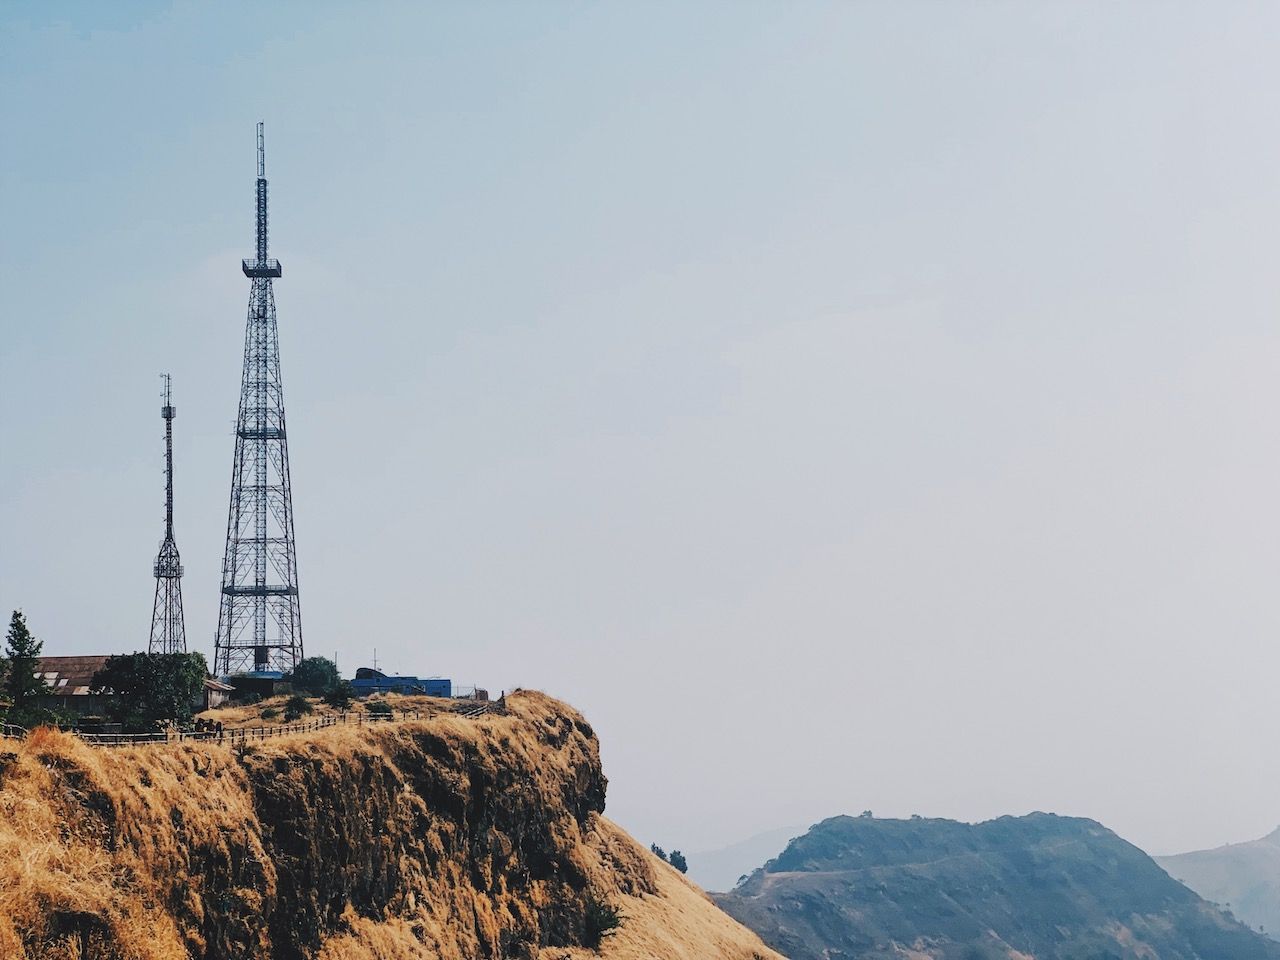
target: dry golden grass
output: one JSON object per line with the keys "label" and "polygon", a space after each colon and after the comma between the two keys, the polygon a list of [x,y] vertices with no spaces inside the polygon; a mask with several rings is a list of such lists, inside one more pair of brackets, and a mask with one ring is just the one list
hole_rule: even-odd
{"label": "dry golden grass", "polygon": [[[593,889],[621,909],[623,923],[616,933],[606,938],[599,952],[579,947],[546,947],[536,954],[539,960],[785,960],[763,944],[758,937],[718,909],[701,889],[641,847],[613,822],[598,816],[584,842],[584,852],[588,860]],[[377,923],[362,919],[353,922],[351,932],[329,939],[317,960],[433,960],[440,955],[423,943],[431,934],[400,919]],[[651,886],[647,892],[637,881],[641,879]]]}
{"label": "dry golden grass", "polygon": [[[139,769],[130,757],[94,750],[73,737],[41,728],[16,750],[0,754],[0,958],[37,956],[53,960],[89,957],[177,960],[189,956],[169,915],[150,908],[142,892],[146,885],[137,882],[156,861],[152,843],[111,851],[101,842],[108,831],[103,814],[116,817],[114,801],[119,801],[121,813],[132,810],[136,796],[128,787]],[[23,934],[47,929],[38,954],[25,951]],[[172,756],[157,755],[158,766],[175,767],[187,750],[174,750]],[[226,801],[246,797],[241,790],[227,792]]]}
{"label": "dry golden grass", "polygon": [[638,859],[655,879],[653,893],[615,888],[612,899],[625,919],[618,931],[606,939],[599,955],[584,949],[546,948],[540,953],[540,960],[583,960],[601,955],[606,960],[708,960],[781,960],[780,955],[764,946],[757,936],[718,909],[700,888],[636,843],[622,828],[601,817],[587,845],[599,856],[598,883],[603,888],[616,878],[630,876],[639,868]]}
{"label": "dry golden grass", "polygon": [[[41,730],[22,743],[0,742],[0,960],[185,960],[191,958],[274,960],[452,960],[539,956],[538,944],[580,942],[583,902],[589,890],[620,903],[627,918],[620,932],[606,941],[605,957],[744,960],[774,956],[689,884],[598,814],[605,795],[596,739],[577,712],[541,694],[526,692],[508,698],[510,713],[467,720],[437,709],[429,719],[369,727],[343,726],[256,743],[241,753],[208,742],[96,750],[67,735]],[[541,958],[590,957],[588,952],[553,946]]]}
{"label": "dry golden grass", "polygon": [[[197,714],[197,718],[222,723],[226,729],[234,728],[284,725],[283,713],[290,696],[280,695],[249,705],[223,706]],[[386,703],[396,711],[417,711],[424,717],[455,713],[460,706],[472,702],[416,695],[385,694],[374,699]],[[303,716],[302,721],[337,715],[342,712],[331,707],[318,697],[306,697],[313,708],[313,713]],[[347,712],[352,719],[366,712],[363,700],[354,700]],[[263,718],[263,713],[272,711],[276,715]]]}

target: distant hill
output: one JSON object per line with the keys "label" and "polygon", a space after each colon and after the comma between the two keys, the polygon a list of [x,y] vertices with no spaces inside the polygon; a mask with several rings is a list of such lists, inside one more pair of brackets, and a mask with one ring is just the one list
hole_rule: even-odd
{"label": "distant hill", "polygon": [[767,831],[718,849],[687,854],[689,877],[707,891],[728,891],[789,842],[793,838],[805,832],[804,826]]}
{"label": "distant hill", "polygon": [[1226,906],[1243,922],[1256,929],[1262,928],[1272,937],[1280,936],[1280,828],[1271,834],[1258,840],[1173,856],[1154,858],[1168,873],[1208,900]]}
{"label": "distant hill", "polygon": [[820,822],[732,892],[715,896],[721,907],[792,960],[1168,960],[1279,960],[1280,944],[1248,929],[1171,878],[1149,856],[1094,821],[1041,814],[971,825],[945,820],[891,820],[839,817]]}

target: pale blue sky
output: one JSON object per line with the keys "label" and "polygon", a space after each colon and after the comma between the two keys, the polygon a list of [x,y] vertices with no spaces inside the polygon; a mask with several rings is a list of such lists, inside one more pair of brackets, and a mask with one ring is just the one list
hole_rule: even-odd
{"label": "pale blue sky", "polygon": [[1156,853],[1249,838],[1277,825],[1274,694],[1280,659],[1280,326],[1280,113],[1276,7],[1244,4],[727,3],[173,4],[7,4],[0,8],[0,607],[22,606],[49,653],[113,652],[145,645],[163,508],[159,372],[175,376],[178,523],[190,644],[211,653],[247,290],[238,259],[251,251],[255,121],[265,120],[279,308],[307,650],[356,667],[375,645],[385,666],[501,688],[539,686],[583,708],[603,738],[612,814],[644,840],[690,850],[845,811],[980,818],[1041,808],[1096,817]]}

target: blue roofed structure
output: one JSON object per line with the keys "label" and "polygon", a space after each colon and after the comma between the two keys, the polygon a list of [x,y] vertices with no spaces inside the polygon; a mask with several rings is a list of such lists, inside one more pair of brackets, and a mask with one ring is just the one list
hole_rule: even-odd
{"label": "blue roofed structure", "polygon": [[352,691],[357,696],[368,696],[374,694],[395,693],[407,695],[416,694],[447,698],[452,697],[452,681],[446,678],[388,675],[374,668],[362,667],[357,669],[355,677],[351,682]]}

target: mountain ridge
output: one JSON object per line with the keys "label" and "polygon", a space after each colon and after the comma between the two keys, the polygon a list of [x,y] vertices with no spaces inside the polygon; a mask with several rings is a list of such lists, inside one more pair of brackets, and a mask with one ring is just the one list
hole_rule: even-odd
{"label": "mountain ridge", "polygon": [[1222,845],[1209,849],[1153,858],[1171,875],[1209,901],[1226,906],[1244,923],[1273,937],[1280,935],[1280,827],[1257,840]]}
{"label": "mountain ridge", "polygon": [[920,818],[908,820],[838,817],[822,821],[757,870],[734,891],[714,897],[723,908],[793,960],[1048,960],[1218,960],[1278,960],[1280,946],[1243,926],[1168,876],[1150,857],[1095,821],[1038,813],[971,824]]}

